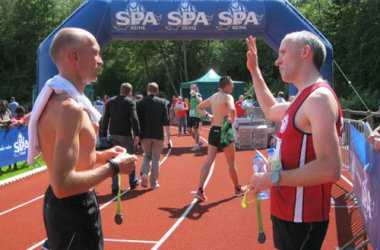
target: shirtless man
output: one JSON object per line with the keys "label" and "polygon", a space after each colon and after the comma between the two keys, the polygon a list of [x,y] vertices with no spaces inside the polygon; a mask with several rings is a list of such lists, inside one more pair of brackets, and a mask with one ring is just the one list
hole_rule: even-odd
{"label": "shirtless man", "polygon": [[[204,193],[204,184],[210,170],[212,163],[215,159],[217,153],[220,148],[223,149],[229,168],[230,175],[235,188],[235,195],[240,196],[245,192],[239,182],[238,173],[235,164],[235,146],[232,141],[228,146],[221,142],[221,130],[224,122],[224,118],[227,116],[231,125],[234,122],[236,113],[234,104],[234,100],[231,94],[234,86],[231,78],[227,76],[222,76],[219,81],[219,87],[220,91],[214,94],[197,106],[197,111],[203,116],[207,116],[212,123],[212,127],[210,131],[208,139],[209,143],[208,148],[208,155],[206,160],[202,167],[200,175],[199,188],[195,196],[200,201],[206,201],[207,199]],[[211,105],[212,115],[203,110]]]}
{"label": "shirtless man", "polygon": [[103,249],[103,238],[100,214],[94,187],[102,181],[119,173],[130,174],[135,168],[136,156],[126,154],[124,148],[118,146],[108,150],[100,152],[95,151],[96,135],[98,131],[98,112],[83,93],[85,86],[91,82],[96,82],[99,69],[103,62],[99,54],[100,48],[94,36],[85,30],[76,28],[64,28],[57,33],[52,42],[50,49],[50,54],[60,73],[49,80],[41,91],[33,108],[30,120],[29,136],[30,142],[28,161],[40,152],[48,168],[49,176],[49,186],[45,194],[43,213],[44,221],[50,247],[54,249]]}

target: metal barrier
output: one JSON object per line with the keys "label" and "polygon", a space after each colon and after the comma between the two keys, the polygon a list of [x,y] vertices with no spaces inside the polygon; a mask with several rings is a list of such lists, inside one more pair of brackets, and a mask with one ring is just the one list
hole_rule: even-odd
{"label": "metal barrier", "polygon": [[[343,131],[341,141],[341,146],[342,162],[343,166],[342,167],[349,170],[352,177],[352,169],[350,169],[351,164],[353,159],[351,159],[350,152],[353,150],[351,142],[351,134],[350,125],[356,128],[363,137],[367,138],[372,131],[371,127],[368,122],[365,122],[361,120],[356,120],[344,118],[343,123]],[[336,250],[351,249],[362,249],[365,245],[369,243],[369,239],[367,239],[362,242],[355,248],[351,247],[358,239],[367,233],[365,229],[354,235],[352,239],[346,243],[341,247],[337,247]],[[355,194],[354,195],[353,190],[347,194],[344,198],[353,200],[357,205],[358,203],[357,198]]]}
{"label": "metal barrier", "polygon": [[350,137],[350,125],[354,126],[362,135],[366,139],[372,131],[371,127],[368,123],[361,120],[356,120],[344,118],[343,121],[343,130],[341,142],[341,149],[343,168],[349,169],[348,168],[350,164]]}

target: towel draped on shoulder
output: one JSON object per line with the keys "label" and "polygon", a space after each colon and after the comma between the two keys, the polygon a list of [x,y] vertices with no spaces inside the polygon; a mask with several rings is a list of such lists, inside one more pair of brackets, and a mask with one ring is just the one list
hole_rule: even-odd
{"label": "towel draped on shoulder", "polygon": [[74,100],[83,107],[83,108],[89,115],[92,123],[97,124],[101,118],[101,114],[95,109],[88,98],[82,93],[77,90],[72,83],[60,76],[57,75],[47,81],[45,85],[42,89],[37,98],[33,107],[28,126],[29,145],[28,150],[28,163],[32,163],[41,150],[39,145],[38,132],[37,124],[40,116],[46,105],[53,91],[58,94],[66,93]]}

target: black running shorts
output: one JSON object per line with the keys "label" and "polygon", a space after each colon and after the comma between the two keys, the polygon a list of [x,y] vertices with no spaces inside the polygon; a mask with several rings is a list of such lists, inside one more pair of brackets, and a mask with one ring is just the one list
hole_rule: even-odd
{"label": "black running shorts", "polygon": [[322,244],[324,240],[328,227],[329,221],[306,223],[297,223],[285,221],[278,218],[274,216],[271,216],[273,228],[273,235],[274,243],[276,248],[282,250],[298,250],[302,249],[307,250],[317,250],[321,249]]}
{"label": "black running shorts", "polygon": [[94,191],[60,199],[55,196],[51,187],[49,186],[45,193],[43,212],[44,221],[50,248],[53,249],[90,249],[103,249],[104,245],[99,207],[96,195]]}
{"label": "black running shorts", "polygon": [[190,127],[188,128],[193,127],[197,129],[199,128],[199,124],[201,121],[201,119],[197,117],[190,117],[188,118],[188,122],[187,126]]}
{"label": "black running shorts", "polygon": [[212,126],[209,133],[208,140],[209,145],[211,145],[219,148],[220,149],[224,148],[226,145],[223,143],[221,143],[221,127],[217,126]]}

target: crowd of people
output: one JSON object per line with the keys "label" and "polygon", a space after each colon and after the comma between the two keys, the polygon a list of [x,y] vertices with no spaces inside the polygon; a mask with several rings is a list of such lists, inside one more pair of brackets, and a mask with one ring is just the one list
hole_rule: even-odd
{"label": "crowd of people", "polygon": [[[25,108],[17,103],[14,97],[11,97],[9,102],[6,100],[0,100],[0,130],[2,129],[6,130],[11,128],[23,126],[27,124],[29,119],[29,115],[25,113]],[[13,162],[13,169],[16,170],[18,169],[16,161],[14,164]],[[8,171],[12,170],[12,164],[11,164],[9,165],[8,166]],[[0,167],[0,174],[4,173],[3,172]]]}
{"label": "crowd of people", "polygon": [[28,122],[28,118],[29,116],[27,115],[24,107],[20,105],[16,101],[14,97],[11,97],[9,102],[6,100],[0,100],[0,129],[8,129],[14,127],[24,126]]}
{"label": "crowd of people", "polygon": [[[231,95],[234,85],[230,77],[222,76],[219,82],[219,90],[204,101],[195,84],[190,87],[190,99],[175,96],[170,103],[159,90],[159,84],[152,82],[147,83],[145,98],[140,94],[133,95],[133,86],[129,83],[121,83],[119,94],[111,98],[107,96],[92,103],[83,95],[84,89],[89,82],[96,82],[98,73],[103,62],[100,56],[100,48],[93,34],[78,28],[63,28],[55,35],[49,53],[59,71],[58,75],[47,81],[36,100],[29,122],[29,143],[28,162],[41,152],[50,176],[44,199],[43,217],[49,245],[53,249],[104,249],[104,244],[100,214],[94,187],[107,178],[112,177],[111,192],[116,195],[118,187],[117,174],[129,175],[129,183],[131,190],[140,185],[145,188],[157,189],[160,185],[158,180],[160,175],[159,160],[165,145],[164,139],[166,134],[168,147],[172,147],[169,128],[170,120],[169,108],[174,108],[178,117],[178,136],[189,133],[194,139],[195,145],[190,151],[199,151],[202,143],[199,137],[203,116],[212,123],[208,138],[207,157],[201,169],[198,188],[195,197],[200,201],[207,201],[204,188],[205,181],[218,151],[223,150],[228,164],[235,195],[240,197],[248,188],[253,194],[270,188],[272,230],[275,247],[279,249],[320,249],[328,228],[332,183],[340,178],[342,162],[339,143],[342,113],[339,102],[333,90],[322,78],[319,71],[325,57],[325,47],[318,37],[309,32],[302,31],[289,34],[282,40],[276,64],[285,83],[293,83],[300,93],[290,102],[284,100],[284,93],[272,94],[264,80],[258,65],[258,52],[255,38],[247,37],[247,68],[251,75],[257,100],[242,95],[236,103]],[[277,146],[283,168],[270,172],[253,174],[249,186],[241,186],[235,162],[234,139],[228,136],[235,118],[245,115],[244,103],[247,99],[261,107],[267,119],[282,123],[277,133]],[[10,103],[0,101],[1,125],[7,127],[23,123],[23,109],[12,98]],[[144,153],[140,173],[136,173],[136,149],[140,144]],[[374,146],[379,144],[379,127],[369,139]],[[96,137],[107,142],[108,146],[96,151]]]}

